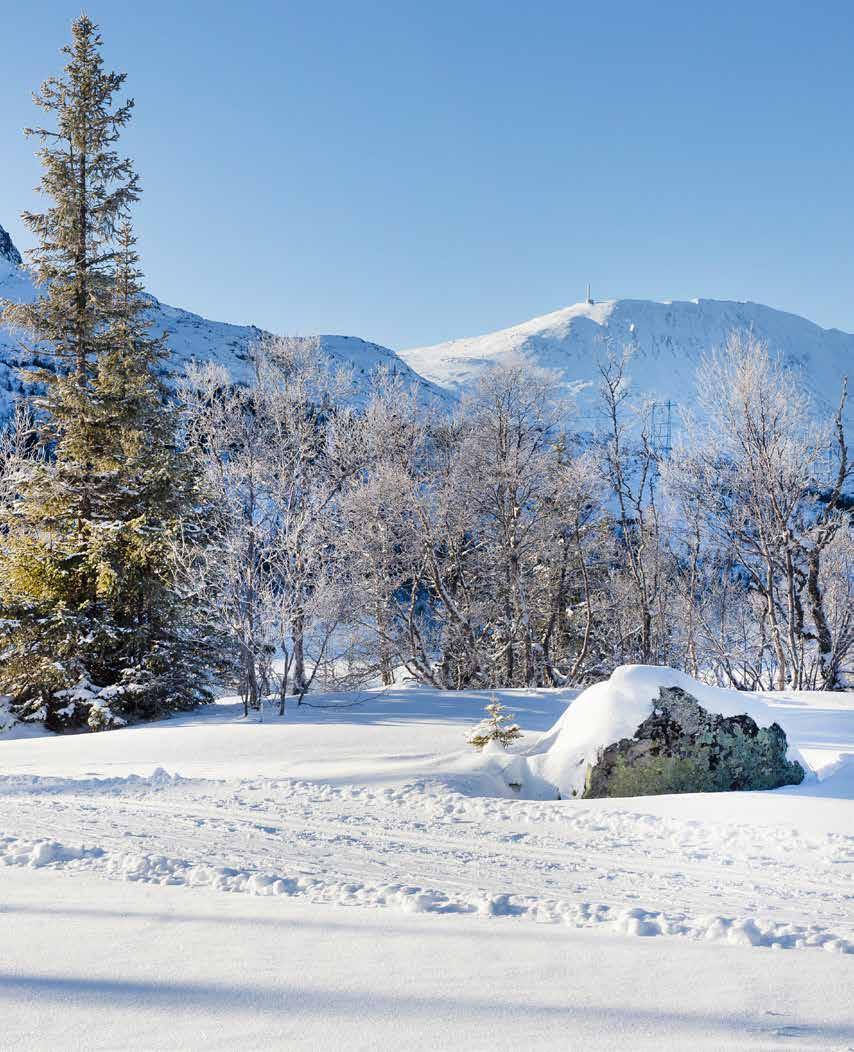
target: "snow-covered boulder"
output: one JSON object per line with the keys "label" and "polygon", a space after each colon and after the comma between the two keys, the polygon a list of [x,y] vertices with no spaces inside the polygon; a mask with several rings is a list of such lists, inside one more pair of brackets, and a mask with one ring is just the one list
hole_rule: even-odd
{"label": "snow-covered boulder", "polygon": [[539,776],[557,787],[562,797],[627,795],[773,787],[800,782],[809,768],[796,749],[788,745],[768,706],[760,699],[736,691],[710,687],[674,669],[654,666],[621,666],[608,679],[585,690],[531,752],[528,763]]}
{"label": "snow-covered boulder", "polygon": [[678,687],[661,687],[651,713],[632,736],[609,745],[600,753],[596,763],[586,771],[584,798],[620,797],[669,793],[771,789],[802,782],[805,771],[799,762],[788,760],[786,734],[777,723],[762,728],[747,714],[726,717],[707,712],[692,695]]}

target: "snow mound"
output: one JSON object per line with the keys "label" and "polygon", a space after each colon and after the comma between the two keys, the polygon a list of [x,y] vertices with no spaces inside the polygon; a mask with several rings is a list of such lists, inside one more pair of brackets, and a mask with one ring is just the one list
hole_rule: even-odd
{"label": "snow mound", "polygon": [[[781,720],[763,700],[737,691],[709,686],[677,670],[662,666],[627,665],[618,667],[607,680],[596,684],[583,691],[548,733],[544,735],[529,754],[529,766],[541,778],[557,787],[563,798],[582,795],[588,766],[596,763],[599,751],[624,738],[631,738],[639,726],[651,713],[661,687],[678,687],[695,697],[701,706],[709,712],[728,717],[747,714],[762,728]],[[799,762],[810,777],[811,769],[799,751],[790,742],[787,751],[788,760]]]}

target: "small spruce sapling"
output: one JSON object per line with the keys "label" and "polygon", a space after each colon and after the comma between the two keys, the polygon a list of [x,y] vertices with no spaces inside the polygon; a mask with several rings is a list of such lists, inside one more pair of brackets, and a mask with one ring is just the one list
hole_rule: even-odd
{"label": "small spruce sapling", "polygon": [[478,750],[483,750],[490,742],[497,741],[505,750],[510,743],[522,738],[522,733],[518,725],[510,722],[514,717],[512,713],[508,713],[493,693],[490,703],[484,708],[488,715],[474,730],[467,740],[472,745]]}

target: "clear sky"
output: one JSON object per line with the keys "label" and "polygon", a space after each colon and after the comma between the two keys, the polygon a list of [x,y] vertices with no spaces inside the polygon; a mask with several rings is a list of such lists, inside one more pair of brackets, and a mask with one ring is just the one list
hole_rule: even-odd
{"label": "clear sky", "polygon": [[[107,66],[125,71],[138,109],[123,144],[136,161],[146,191],[136,216],[149,288],[163,300],[212,317],[292,333],[329,332],[362,336],[399,349],[497,329],[575,302],[589,279],[595,297],[751,299],[806,315],[820,324],[854,330],[854,2],[742,0],[738,3],[479,0],[242,0],[92,1],[86,11],[102,26]],[[58,69],[76,3],[43,0],[30,4],[0,0],[0,221],[23,251],[31,244],[18,213],[36,204],[37,161],[19,129],[37,118],[29,92]]]}

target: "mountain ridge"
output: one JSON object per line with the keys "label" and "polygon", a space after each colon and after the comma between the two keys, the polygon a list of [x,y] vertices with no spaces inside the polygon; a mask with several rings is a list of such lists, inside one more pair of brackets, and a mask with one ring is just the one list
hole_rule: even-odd
{"label": "mountain ridge", "polygon": [[[235,382],[248,383],[252,378],[251,350],[254,343],[271,334],[255,326],[215,321],[185,309],[166,304],[149,294],[152,331],[157,334],[168,332],[168,342],[171,352],[167,373],[177,377],[191,361],[213,361],[224,365]],[[381,367],[397,374],[416,387],[421,404],[446,403],[450,396],[416,374],[390,349],[358,337],[323,334],[316,337],[321,352],[332,365],[352,373],[352,388],[349,398],[355,404],[363,403],[370,393],[372,375]],[[20,254],[6,231],[0,225],[0,301],[7,299],[16,303],[32,301],[38,294],[32,276],[23,263]],[[8,416],[13,400],[25,391],[18,371],[28,363],[29,355],[22,349],[20,337],[0,323],[0,417]]]}
{"label": "mountain ridge", "polygon": [[[627,374],[636,391],[650,401],[669,402],[676,408],[693,402],[696,367],[703,354],[724,344],[731,331],[748,331],[768,344],[800,378],[816,410],[825,415],[837,407],[842,380],[854,367],[854,335],[839,329],[825,329],[798,315],[753,302],[697,298],[688,301],[623,299],[580,302],[496,331],[398,352],[358,337],[326,334],[317,337],[322,354],[333,364],[353,372],[352,402],[361,403],[368,396],[374,371],[383,366],[417,387],[420,403],[449,405],[470,391],[483,371],[509,354],[520,355],[533,365],[556,371],[560,384],[574,397],[580,421],[593,418],[598,364],[609,351],[631,350]],[[214,321],[182,308],[171,306],[151,296],[151,314],[154,332],[168,331],[172,356],[169,372],[177,376],[190,361],[215,361],[223,364],[236,382],[251,382],[251,346],[269,333],[255,326]],[[8,233],[0,225],[0,297],[21,303],[39,294]],[[12,401],[23,389],[18,372],[26,358],[14,333],[0,325],[0,415],[7,415]]]}
{"label": "mountain ridge", "polygon": [[798,373],[817,410],[826,412],[837,407],[842,380],[854,364],[854,335],[838,329],[825,329],[798,315],[748,301],[700,299],[686,301],[621,299],[581,302],[491,333],[401,351],[399,356],[421,375],[456,396],[469,391],[485,368],[509,355],[520,355],[533,365],[556,371],[561,381],[579,401],[582,411],[591,409],[599,362],[611,352],[631,351],[627,373],[636,388],[655,401],[689,401],[693,400],[696,368],[702,355],[724,344],[731,331],[749,332],[767,344],[771,352],[781,354],[787,367]]}

